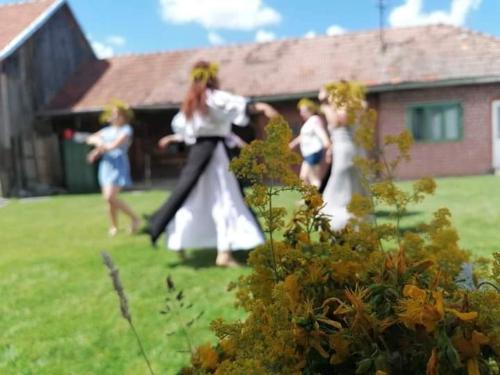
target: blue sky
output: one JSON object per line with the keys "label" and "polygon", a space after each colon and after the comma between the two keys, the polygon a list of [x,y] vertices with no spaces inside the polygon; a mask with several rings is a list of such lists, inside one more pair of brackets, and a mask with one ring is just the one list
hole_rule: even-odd
{"label": "blue sky", "polygon": [[[222,44],[273,40],[279,38],[312,36],[330,33],[337,33],[377,28],[379,20],[377,0],[169,0],[68,0],[78,20],[98,51],[102,55],[190,48]],[[500,0],[385,0],[387,7],[385,22],[387,26],[402,26],[438,22],[449,23],[467,27],[500,37]],[[0,4],[12,1],[0,0]]]}

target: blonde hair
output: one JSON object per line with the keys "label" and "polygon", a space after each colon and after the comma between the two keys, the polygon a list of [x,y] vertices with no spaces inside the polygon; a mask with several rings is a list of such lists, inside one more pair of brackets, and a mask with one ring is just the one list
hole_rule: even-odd
{"label": "blonde hair", "polygon": [[127,122],[133,121],[134,116],[134,112],[127,103],[119,99],[111,99],[107,105],[104,108],[99,118],[100,123],[105,123],[109,122],[112,116],[113,109],[117,108],[116,109],[125,120]]}
{"label": "blonde hair", "polygon": [[315,114],[319,113],[319,106],[312,100],[307,98],[303,98],[298,102],[297,107],[299,109],[302,107],[306,107],[309,111]]}

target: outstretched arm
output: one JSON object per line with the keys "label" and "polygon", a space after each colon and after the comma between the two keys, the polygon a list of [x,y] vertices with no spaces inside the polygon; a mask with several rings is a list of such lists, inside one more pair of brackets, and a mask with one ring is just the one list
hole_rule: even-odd
{"label": "outstretched arm", "polygon": [[171,143],[178,143],[183,142],[183,139],[181,134],[171,134],[161,138],[158,142],[158,146],[163,149],[167,148]]}
{"label": "outstretched arm", "polygon": [[270,105],[266,103],[261,102],[257,102],[252,104],[252,110],[257,113],[263,113],[266,117],[271,118],[279,115],[279,113]]}
{"label": "outstretched arm", "polygon": [[121,134],[120,136],[116,138],[113,142],[107,144],[103,144],[97,147],[102,151],[100,152],[107,152],[115,149],[126,143],[130,141],[130,135],[128,134]]}
{"label": "outstretched arm", "polygon": [[300,139],[301,139],[300,135],[298,136],[292,140],[289,144],[290,149],[293,149],[297,147],[300,143]]}
{"label": "outstretched arm", "polygon": [[[233,132],[231,132],[228,136],[228,140],[236,147],[240,148],[241,149],[247,146],[247,142],[246,142],[236,134]],[[230,147],[231,149],[231,146]]]}
{"label": "outstretched arm", "polygon": [[98,147],[103,145],[103,142],[101,136],[101,131],[99,131],[97,132],[92,134],[86,139],[86,143],[93,146]]}

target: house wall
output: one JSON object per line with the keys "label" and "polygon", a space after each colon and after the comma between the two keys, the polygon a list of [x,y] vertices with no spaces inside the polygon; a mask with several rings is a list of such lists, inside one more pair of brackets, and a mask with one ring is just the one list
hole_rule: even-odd
{"label": "house wall", "polygon": [[379,94],[378,100],[379,112],[379,137],[389,134],[400,133],[406,126],[406,113],[408,106],[415,104],[441,102],[461,102],[463,110],[463,140],[455,142],[427,143],[415,143],[412,150],[410,162],[403,164],[396,175],[402,179],[411,179],[426,176],[451,176],[474,175],[490,173],[492,166],[492,130],[491,107],[492,101],[500,98],[500,84],[495,85],[481,85],[401,91]]}
{"label": "house wall", "polygon": [[[411,161],[403,164],[396,174],[399,179],[411,179],[426,176],[457,176],[489,173],[491,169],[491,102],[500,98],[500,85],[479,85],[448,88],[438,88],[402,91],[377,94],[371,94],[368,99],[371,107],[379,112],[377,137],[379,144],[385,135],[400,133],[406,126],[406,112],[408,107],[415,104],[445,102],[461,102],[463,109],[463,117],[464,133],[463,140],[456,142],[428,143],[417,143],[413,146]],[[159,137],[171,133],[170,124],[175,110],[161,110],[157,111],[137,111],[134,126],[134,141],[130,150],[130,157],[134,181],[143,181],[150,172],[152,178],[177,177],[184,163],[187,149],[181,145],[171,147],[167,150],[159,150],[156,145]],[[54,128],[60,136],[65,128],[71,128],[81,131],[91,132],[99,129],[97,113],[84,115],[72,115],[51,119]],[[302,121],[296,108],[296,100],[270,103],[287,119],[295,135],[299,132]],[[263,116],[255,116],[248,128],[234,128],[247,141],[264,136],[264,127],[267,121]]]}
{"label": "house wall", "polygon": [[7,153],[12,156],[1,173],[8,175],[9,185],[8,190],[32,189],[42,182],[57,183],[60,176],[60,165],[43,165],[49,163],[54,163],[54,155],[58,154],[58,150],[54,150],[55,136],[50,130],[50,124],[39,121],[36,116],[37,111],[47,104],[77,68],[82,63],[96,58],[92,50],[67,5],[64,5],[27,41],[16,51],[2,62],[4,78],[3,102],[8,102],[8,111],[0,121],[1,134],[7,134],[1,142]]}

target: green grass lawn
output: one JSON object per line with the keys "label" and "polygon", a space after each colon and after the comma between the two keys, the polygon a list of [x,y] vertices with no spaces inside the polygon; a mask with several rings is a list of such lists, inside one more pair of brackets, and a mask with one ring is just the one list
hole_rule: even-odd
{"label": "green grass lawn", "polygon": [[[181,265],[174,254],[161,250],[152,251],[145,236],[130,237],[124,233],[113,239],[107,237],[103,203],[98,195],[52,197],[38,200],[12,201],[0,210],[0,374],[146,374],[146,369],[128,325],[119,315],[117,300],[99,254],[102,249],[108,250],[118,267],[130,302],[133,318],[157,374],[173,374],[189,360],[182,334],[166,335],[177,328],[177,319],[160,314],[165,298],[164,279],[170,273],[180,288],[184,289],[187,299],[195,304],[193,315],[202,310],[206,313],[194,326],[191,333],[195,345],[214,339],[208,327],[213,318],[237,319],[243,317],[243,312],[233,309],[233,295],[225,291],[227,284],[249,269],[220,269],[212,266],[216,254],[209,252],[197,253],[193,261]],[[408,227],[429,218],[432,211],[445,205],[451,209],[463,246],[478,255],[487,255],[500,250],[500,178],[484,177],[439,179],[437,194],[418,208],[413,208],[402,224]],[[125,193],[125,199],[141,213],[151,212],[164,198],[163,192]],[[279,198],[281,203],[293,209],[297,197],[291,194]]]}

